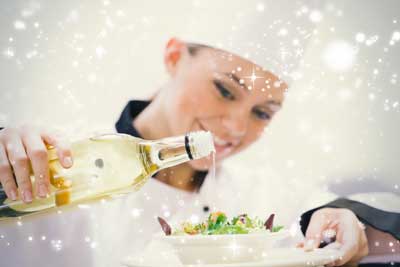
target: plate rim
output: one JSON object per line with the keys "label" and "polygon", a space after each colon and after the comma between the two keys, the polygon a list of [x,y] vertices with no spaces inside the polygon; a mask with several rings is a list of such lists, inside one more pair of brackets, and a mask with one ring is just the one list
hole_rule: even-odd
{"label": "plate rim", "polygon": [[[229,263],[207,264],[203,264],[199,265],[193,264],[182,264],[182,267],[258,267],[269,266],[266,258],[263,260],[252,261],[237,263]],[[162,264],[158,265],[149,265],[137,263],[131,264],[127,263],[126,259],[121,260],[121,265],[125,267],[159,267],[163,266]],[[333,261],[341,257],[339,250],[333,249],[329,249],[323,248],[325,249],[317,249],[312,251],[311,253],[317,251],[326,251],[325,254],[331,253],[335,254]],[[301,249],[292,247],[287,248],[275,248],[278,250],[295,250],[302,251]],[[301,266],[310,266],[306,263],[302,263]],[[319,261],[327,261],[328,258],[324,259],[319,259]],[[270,266],[282,266],[282,264],[276,264]],[[294,264],[298,265],[298,262],[295,262],[290,265],[291,267]],[[319,266],[318,264],[312,266]]]}

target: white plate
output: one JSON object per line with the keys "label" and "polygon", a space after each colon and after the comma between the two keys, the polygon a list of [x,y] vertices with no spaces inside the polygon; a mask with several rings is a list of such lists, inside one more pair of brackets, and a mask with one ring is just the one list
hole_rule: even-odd
{"label": "white plate", "polygon": [[289,230],[279,230],[281,231],[272,233],[265,231],[265,232],[245,234],[237,234],[215,235],[181,235],[173,236],[175,235],[165,236],[164,234],[157,237],[158,239],[166,242],[174,246],[176,245],[181,246],[181,245],[190,246],[216,246],[230,244],[233,242],[241,243],[239,244],[244,245],[254,246],[255,243],[268,243],[273,242],[284,239],[289,236]]}
{"label": "white plate", "polygon": [[[264,260],[251,262],[233,263],[207,264],[203,264],[181,265],[185,267],[299,267],[322,266],[332,262],[339,258],[340,254],[337,250],[327,249],[319,249],[305,253],[302,249],[288,248],[280,248],[272,250],[264,256]],[[149,265],[144,262],[137,262],[131,258],[122,262],[123,266],[132,267],[161,267],[165,265],[162,262],[158,265]]]}
{"label": "white plate", "polygon": [[231,235],[201,235],[165,236],[161,236],[157,239],[170,245],[177,256],[183,264],[190,264],[197,263],[201,258],[201,262],[205,264],[214,264],[222,262],[238,263],[263,260],[262,256],[265,251],[270,251],[274,246],[276,242],[289,236],[289,231],[282,230],[274,233],[267,232]]}

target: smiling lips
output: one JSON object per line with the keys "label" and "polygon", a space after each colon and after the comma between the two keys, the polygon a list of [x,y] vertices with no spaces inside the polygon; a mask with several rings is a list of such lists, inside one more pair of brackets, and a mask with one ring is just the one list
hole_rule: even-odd
{"label": "smiling lips", "polygon": [[213,135],[214,143],[216,151],[217,157],[220,157],[218,158],[225,156],[231,152],[234,148],[236,146],[240,143],[239,142],[238,140],[232,141],[228,141],[219,137],[215,135]]}

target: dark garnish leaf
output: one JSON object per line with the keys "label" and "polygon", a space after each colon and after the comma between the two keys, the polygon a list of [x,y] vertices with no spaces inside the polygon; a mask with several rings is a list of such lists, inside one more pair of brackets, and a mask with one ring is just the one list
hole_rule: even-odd
{"label": "dark garnish leaf", "polygon": [[160,224],[162,229],[166,236],[168,236],[172,234],[172,230],[170,226],[163,218],[159,217],[158,216],[158,221]]}
{"label": "dark garnish leaf", "polygon": [[272,214],[271,214],[265,222],[264,225],[266,229],[272,231],[273,225],[274,216],[276,215]]}

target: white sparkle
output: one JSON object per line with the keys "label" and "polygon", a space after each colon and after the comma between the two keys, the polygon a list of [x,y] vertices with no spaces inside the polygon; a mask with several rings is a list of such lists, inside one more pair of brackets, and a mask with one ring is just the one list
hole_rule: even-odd
{"label": "white sparkle", "polygon": [[168,211],[164,211],[163,216],[167,218],[171,216],[171,213]]}
{"label": "white sparkle", "polygon": [[95,51],[96,51],[96,54],[99,59],[103,58],[103,57],[106,53],[106,51],[104,47],[100,46],[98,46]]}
{"label": "white sparkle", "polygon": [[228,249],[231,249],[234,253],[240,248],[236,242],[232,242],[228,247],[230,248]]}
{"label": "white sparkle", "polygon": [[51,240],[51,244],[52,248],[56,251],[60,251],[63,247],[62,241],[60,240]]}
{"label": "white sparkle", "polygon": [[357,50],[353,46],[348,43],[344,41],[336,41],[327,46],[325,50],[323,55],[323,59],[326,65],[330,68],[335,71],[345,71],[350,69],[353,65],[357,54]]}
{"label": "white sparkle", "polygon": [[281,86],[282,82],[280,81],[275,81],[273,84],[273,85],[275,88],[279,88]]}
{"label": "white sparkle", "polygon": [[200,219],[199,216],[195,215],[192,215],[190,218],[191,223],[195,224],[199,223]]}
{"label": "white sparkle", "polygon": [[379,36],[377,35],[373,35],[375,36],[372,36],[365,41],[365,44],[368,46],[370,46],[374,44],[379,40]]}
{"label": "white sparkle", "polygon": [[278,33],[278,36],[286,36],[288,34],[288,30],[285,28],[281,28]]}
{"label": "white sparkle", "polygon": [[300,11],[305,14],[308,13],[309,10],[307,6],[302,6],[304,7],[301,7]]}
{"label": "white sparkle", "polygon": [[397,41],[399,41],[400,39],[400,32],[396,31],[394,32],[393,32],[392,36],[392,40]]}
{"label": "white sparkle", "polygon": [[365,41],[366,37],[364,33],[357,33],[355,37],[356,41],[360,43],[363,43]]}
{"label": "white sparkle", "polygon": [[286,165],[288,166],[286,167],[290,169],[293,168],[295,165],[295,161],[293,160],[287,160]]}
{"label": "white sparkle", "polygon": [[368,96],[371,101],[373,101],[375,99],[375,95],[373,93],[369,93],[369,95]]}
{"label": "white sparkle", "polygon": [[42,236],[41,239],[43,241],[47,240],[46,239],[46,236]]}
{"label": "white sparkle", "polygon": [[338,91],[337,94],[339,98],[343,100],[347,100],[351,98],[352,96],[352,92],[348,89],[342,89]]}
{"label": "white sparkle", "polygon": [[125,15],[124,11],[120,10],[119,9],[116,13],[117,16],[120,17],[124,17]]}
{"label": "white sparkle", "polygon": [[[260,78],[264,78],[261,76],[257,76],[254,68],[253,67],[252,72],[250,76],[245,76],[242,78],[250,79],[252,83],[252,88],[254,88],[254,84],[257,79]],[[239,82],[242,84],[244,84],[244,80],[242,79],[241,78]]]}
{"label": "white sparkle", "polygon": [[321,12],[317,10],[314,10],[310,13],[309,18],[312,22],[316,23],[320,22],[323,18],[323,16]]}
{"label": "white sparkle", "polygon": [[143,210],[135,208],[131,210],[131,213],[132,217],[137,218],[140,216]]}
{"label": "white sparkle", "polygon": [[257,11],[259,12],[263,12],[265,8],[264,4],[262,3],[258,3],[256,7]]}
{"label": "white sparkle", "polygon": [[15,53],[14,49],[11,47],[6,48],[3,52],[3,55],[7,58],[9,59],[13,57],[14,57]]}
{"label": "white sparkle", "polygon": [[31,236],[29,236],[28,239],[29,241],[33,241],[33,237]]}
{"label": "white sparkle", "polygon": [[393,33],[391,39],[389,43],[390,45],[394,45],[396,43],[400,40],[400,32],[396,31],[394,32]]}
{"label": "white sparkle", "polygon": [[26,55],[26,58],[29,59],[33,58],[33,57],[37,56],[38,52],[35,50],[31,50],[33,51],[29,51]]}
{"label": "white sparkle", "polygon": [[79,19],[79,14],[77,10],[71,10],[66,19],[67,22],[77,22]]}
{"label": "white sparkle", "polygon": [[97,242],[91,242],[90,246],[93,250],[94,249],[97,247]]}
{"label": "white sparkle", "polygon": [[322,150],[326,153],[328,153],[332,151],[332,146],[329,144],[325,144],[322,146]]}
{"label": "white sparkle", "polygon": [[94,73],[90,73],[92,74],[89,74],[88,78],[88,82],[91,83],[92,83],[96,82],[97,78],[96,74]]}
{"label": "white sparkle", "polygon": [[17,30],[24,30],[26,29],[26,25],[24,21],[20,20],[16,20],[14,23],[14,28]]}

